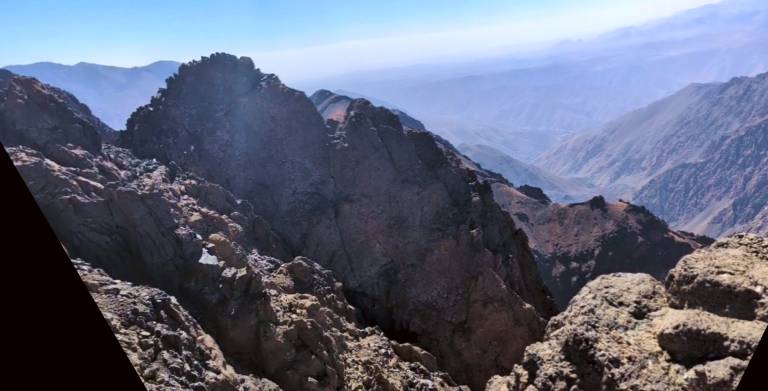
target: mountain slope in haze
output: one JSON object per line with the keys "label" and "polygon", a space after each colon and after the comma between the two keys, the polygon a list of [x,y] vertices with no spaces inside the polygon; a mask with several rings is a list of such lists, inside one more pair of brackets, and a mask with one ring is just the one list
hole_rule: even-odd
{"label": "mountain slope in haze", "polygon": [[598,191],[583,181],[579,181],[554,175],[534,165],[523,162],[503,153],[495,148],[485,145],[474,145],[462,144],[457,147],[461,152],[485,168],[499,173],[505,178],[518,186],[527,185],[541,188],[549,197],[558,202],[571,202],[588,199]]}
{"label": "mountain slope in haze", "polygon": [[177,70],[179,63],[171,61],[159,61],[145,66],[128,68],[101,65],[81,62],[74,65],[65,65],[47,62],[36,63],[27,65],[12,65],[5,68],[17,74],[34,77],[43,82],[66,90],[72,93],[93,110],[94,114],[114,129],[124,129],[127,119],[136,108],[148,102],[150,97],[164,84],[165,79]]}
{"label": "mountain slope in haze", "polygon": [[607,124],[603,127],[576,137],[563,143],[537,160],[538,164],[558,175],[587,178],[599,187],[606,188],[609,195],[628,197],[655,176],[679,164],[695,162],[705,158],[705,150],[714,142],[719,142],[722,137],[732,134],[736,129],[768,115],[768,72],[752,78],[738,77],[724,83],[693,84],[668,97],[625,115]]}
{"label": "mountain slope in haze", "polygon": [[461,166],[458,157],[427,132],[404,128],[397,114],[363,100],[353,100],[327,122],[309,98],[285,85],[274,75],[261,73],[248,58],[218,53],[180,66],[178,74],[168,79],[167,87],[132,115],[118,142],[141,157],[175,164],[221,184],[253,205],[254,210],[284,239],[291,253],[307,256],[333,271],[343,284],[345,297],[361,311],[367,321],[380,327],[391,337],[426,348],[454,380],[480,390],[491,375],[505,370],[521,359],[524,346],[540,337],[547,319],[557,310],[538,273],[524,234],[494,201],[490,187]]}
{"label": "mountain slope in haze", "polygon": [[743,231],[768,234],[768,218],[765,212],[768,207],[768,116],[735,131],[732,135],[723,137],[710,145],[703,153],[703,161],[679,165],[657,176],[639,190],[633,199],[653,210],[672,224],[686,230],[701,232],[708,235],[717,236]]}
{"label": "mountain slope in haze", "polygon": [[765,123],[768,116],[768,72],[754,77],[737,77],[725,83],[694,84],[666,98],[624,116],[593,132],[576,137],[543,156],[537,162],[558,175],[587,178],[611,196],[629,198],[643,204],[676,227],[716,236],[761,225],[759,216],[768,203],[764,195],[768,193],[766,156],[768,145],[765,141]]}
{"label": "mountain slope in haze", "polygon": [[[376,74],[370,74],[367,80],[337,81],[338,86],[389,101],[408,111],[426,123],[427,127],[457,145],[461,143],[499,145],[502,151],[525,161],[531,160],[569,134],[595,128],[620,115],[661,98],[693,82],[725,81],[734,76],[753,75],[768,70],[768,52],[764,49],[768,37],[768,5],[761,0],[731,0],[683,12],[668,18],[641,26],[623,29],[590,40],[563,44],[552,48],[540,65],[493,72],[482,72],[458,77],[433,80],[426,77],[376,82]],[[515,140],[522,137],[526,140],[522,148],[516,148]]]}

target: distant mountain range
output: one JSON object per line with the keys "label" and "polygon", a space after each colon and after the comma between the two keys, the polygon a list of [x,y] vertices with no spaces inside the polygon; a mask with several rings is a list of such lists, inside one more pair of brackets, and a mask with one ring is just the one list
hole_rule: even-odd
{"label": "distant mountain range", "polygon": [[768,127],[768,72],[754,77],[739,77],[724,83],[694,84],[672,95],[626,115],[597,130],[576,137],[541,157],[537,162],[545,169],[562,176],[587,178],[612,198],[625,197],[645,205],[676,227],[714,236],[751,229],[766,232],[765,209],[768,204]]}
{"label": "distant mountain range", "polygon": [[339,78],[329,84],[388,101],[420,118],[431,129],[455,144],[487,144],[524,161],[529,161],[569,135],[597,127],[618,116],[668,95],[693,82],[725,81],[735,76],[754,75],[768,70],[768,2],[752,0],[731,0],[694,9],[645,25],[618,30],[590,40],[563,43],[527,62],[510,60],[506,71],[500,65],[486,71],[479,65],[476,72],[457,67],[457,76],[450,77],[444,70],[436,77],[424,72],[383,76],[373,73],[348,79]]}
{"label": "distant mountain range", "polygon": [[484,167],[499,173],[517,186],[528,185],[540,188],[554,201],[567,203],[586,200],[597,194],[598,190],[587,181],[561,177],[550,173],[534,165],[523,162],[487,145],[474,145],[462,144],[457,147],[461,152]]}
{"label": "distant mountain range", "polygon": [[44,82],[61,88],[75,95],[92,110],[95,115],[114,129],[125,129],[127,118],[137,107],[149,103],[149,98],[155,94],[169,76],[176,72],[180,63],[171,61],[159,61],[145,66],[126,68],[80,62],[74,65],[65,65],[48,62],[43,62],[26,65],[12,65],[5,68],[17,74],[34,77]]}

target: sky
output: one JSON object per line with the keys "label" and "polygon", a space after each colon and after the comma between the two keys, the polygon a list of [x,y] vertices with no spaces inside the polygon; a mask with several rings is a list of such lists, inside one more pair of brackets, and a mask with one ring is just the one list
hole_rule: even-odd
{"label": "sky", "polygon": [[620,27],[635,25],[709,3],[717,0],[455,0],[410,0],[241,1],[149,0],[107,1],[0,0],[0,36],[6,37],[0,44],[0,66],[49,61],[67,64],[86,62],[122,66],[138,66],[161,60],[188,61],[213,52],[225,52],[252,57],[259,68],[295,80],[420,63],[463,60],[500,55],[559,41],[585,38]]}

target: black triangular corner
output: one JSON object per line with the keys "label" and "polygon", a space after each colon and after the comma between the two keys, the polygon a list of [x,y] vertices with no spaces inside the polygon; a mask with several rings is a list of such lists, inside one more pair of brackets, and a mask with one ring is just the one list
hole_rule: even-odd
{"label": "black triangular corner", "polygon": [[13,343],[6,355],[11,366],[4,371],[9,377],[26,380],[32,389],[67,389],[90,390],[118,389],[145,390],[144,386],[76,271],[63,248],[3,147],[1,153],[3,224],[2,237],[5,310],[3,324],[5,335]]}

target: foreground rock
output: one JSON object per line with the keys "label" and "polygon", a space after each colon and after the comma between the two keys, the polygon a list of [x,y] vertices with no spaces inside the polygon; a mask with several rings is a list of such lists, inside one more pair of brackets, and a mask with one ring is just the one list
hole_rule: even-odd
{"label": "foreground rock", "polygon": [[[494,377],[486,387],[491,391],[512,390],[630,389],[635,390],[734,390],[767,325],[764,316],[764,306],[768,298],[768,238],[751,235],[736,235],[685,257],[669,274],[665,286],[648,275],[622,273],[602,276],[586,285],[572,301],[565,311],[550,321],[544,340],[528,347],[522,364],[516,366],[511,375]],[[719,300],[703,301],[720,296]]]}
{"label": "foreground rock", "polygon": [[132,116],[120,143],[144,158],[154,158],[165,164],[172,162],[220,184],[251,203],[256,214],[263,217],[285,242],[290,253],[305,255],[332,270],[344,284],[344,292],[352,304],[361,309],[367,323],[379,325],[391,337],[426,348],[436,356],[438,364],[460,382],[481,389],[491,374],[509,371],[521,358],[524,346],[541,338],[547,318],[556,310],[539,276],[524,234],[495,202],[489,186],[460,164],[460,158],[429,133],[403,125],[398,115],[361,99],[326,103],[327,123],[305,95],[282,84],[275,76],[259,72],[250,59],[218,54],[183,65],[160,93]]}
{"label": "foreground rock", "polygon": [[148,390],[161,390],[178,389],[224,391],[272,391],[279,390],[278,386],[269,381],[239,374],[227,363],[222,352],[211,336],[206,333],[189,313],[171,296],[160,290],[113,279],[103,272],[79,260],[73,260],[75,267],[132,364],[143,381]]}
{"label": "foreground rock", "polygon": [[[379,329],[362,325],[359,312],[346,301],[342,284],[336,281],[332,273],[307,258],[290,256],[284,243],[247,201],[236,199],[230,192],[174,165],[135,158],[128,150],[100,144],[98,149],[91,148],[90,140],[78,138],[81,129],[91,133],[95,128],[87,122],[77,129],[66,127],[72,108],[67,101],[47,97],[51,90],[33,79],[17,107],[40,111],[51,118],[50,132],[59,132],[63,141],[41,143],[35,132],[14,121],[0,121],[0,134],[29,137],[20,145],[6,149],[63,245],[73,257],[86,259],[116,278],[159,288],[175,297],[216,341],[230,363],[240,372],[270,379],[286,390],[362,390],[457,389],[449,375],[435,371],[434,357],[415,346],[402,346],[387,339]],[[179,384],[181,377],[206,381],[213,369],[182,366],[189,361],[181,354],[145,362],[146,368],[166,364],[170,375],[159,368],[157,376]],[[102,299],[117,300],[116,306],[142,307],[143,293]],[[161,337],[171,344],[192,348],[182,336]],[[50,99],[50,106],[31,106],[37,98]],[[177,308],[173,305],[155,310],[154,314],[174,312]],[[124,330],[119,334],[130,339],[133,332]],[[97,291],[110,296],[113,289]],[[61,112],[63,124],[55,122]],[[215,358],[214,349],[207,352]],[[34,149],[43,146],[46,152]]]}

